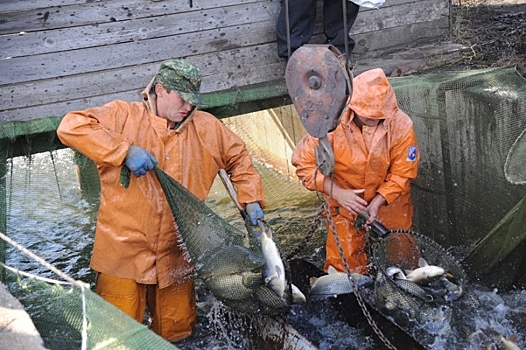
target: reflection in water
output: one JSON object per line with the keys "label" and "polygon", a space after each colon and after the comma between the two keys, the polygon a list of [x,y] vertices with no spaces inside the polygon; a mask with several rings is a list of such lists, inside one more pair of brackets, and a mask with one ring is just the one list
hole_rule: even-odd
{"label": "reflection in water", "polygon": [[[7,175],[7,234],[16,241],[72,277],[93,284],[95,274],[88,268],[96,220],[96,205],[82,198],[71,149],[54,152],[53,161],[49,153],[33,155],[30,160],[23,158],[12,159],[11,170]],[[261,164],[255,164],[262,176],[268,201],[264,216],[276,233],[286,255],[294,250],[310,230],[320,206],[320,202],[314,193],[307,191],[297,183]],[[470,320],[455,320],[468,324],[461,332],[453,331],[448,335],[470,349],[486,348],[491,341],[495,345],[498,341],[495,337],[484,340],[478,335],[468,337],[479,330],[493,329],[506,337],[517,333],[519,345],[524,346],[526,339],[526,291],[514,291],[503,295],[495,291],[477,288],[473,290],[479,307],[466,312]],[[370,337],[344,323],[327,303],[310,304],[306,306],[295,306],[287,319],[322,349],[331,349],[335,346],[341,349],[375,349]],[[217,335],[206,308],[207,300],[200,300],[200,320],[195,339],[181,344],[181,349],[213,349],[229,343],[226,334]],[[239,229],[244,230],[244,226],[238,211],[218,178],[206,203],[216,212]],[[6,263],[15,268],[48,278],[57,278],[54,274],[17,250],[8,245],[6,255]],[[323,222],[313,239],[301,253],[302,256],[312,256],[325,242]],[[201,298],[210,297],[206,292],[200,291]],[[437,349],[443,346],[444,342],[436,342]],[[450,324],[454,328],[459,325]]]}

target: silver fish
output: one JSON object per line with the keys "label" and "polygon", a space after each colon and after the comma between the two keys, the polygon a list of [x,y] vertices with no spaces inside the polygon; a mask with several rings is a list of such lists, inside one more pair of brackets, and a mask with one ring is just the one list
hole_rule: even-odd
{"label": "silver fish", "polygon": [[293,284],[291,284],[292,299],[292,303],[295,304],[301,304],[306,302],[306,298],[304,294]]}
{"label": "silver fish", "polygon": [[446,290],[446,294],[442,297],[447,301],[456,301],[462,296],[463,292],[461,285],[455,281],[454,277],[449,273],[446,273],[445,275],[440,278],[440,281]]}
{"label": "silver fish", "polygon": [[260,224],[261,232],[254,231],[255,235],[259,239],[261,247],[261,251],[265,261],[262,272],[263,272],[263,277],[266,285],[276,293],[279,297],[283,297],[287,283],[285,276],[285,269],[278,249],[272,238],[272,232],[265,230],[262,224]]}
{"label": "silver fish", "polygon": [[399,267],[395,266],[390,266],[385,271],[387,275],[388,276],[393,279],[407,279],[404,273]]}
{"label": "silver fish", "polygon": [[[273,234],[271,228],[265,229],[264,223],[260,220],[259,225],[260,231],[254,230],[253,233],[259,239],[261,247],[261,251],[265,262],[262,269],[263,278],[266,286],[272,290],[281,298],[288,294],[289,290],[287,281],[285,275],[285,269],[279,250],[272,238]],[[291,284],[291,289],[292,303],[304,303],[306,299],[302,292],[295,286]]]}
{"label": "silver fish", "polygon": [[[328,270],[328,274],[318,278],[314,277],[311,278],[310,299],[323,299],[343,294],[353,293],[353,289],[347,273],[337,271],[334,267],[330,266]],[[351,273],[353,280],[358,288],[369,286],[373,285],[373,280],[368,276],[357,273]]]}
{"label": "silver fish", "polygon": [[479,329],[475,332],[469,336],[469,339],[480,340],[480,345],[482,345],[489,349],[497,348],[507,350],[521,350],[517,343],[518,337],[516,333],[513,334],[508,337],[506,337],[496,330],[490,327],[487,327],[483,330]]}
{"label": "silver fish", "polygon": [[507,350],[520,350],[520,348],[517,344],[517,334],[514,334],[508,337],[504,337],[501,333],[497,337],[497,338],[501,345]]}
{"label": "silver fish", "polygon": [[424,284],[445,274],[445,270],[441,267],[428,264],[424,258],[420,258],[419,263],[419,267],[414,270],[410,271],[406,271],[406,279],[413,282],[420,284]]}

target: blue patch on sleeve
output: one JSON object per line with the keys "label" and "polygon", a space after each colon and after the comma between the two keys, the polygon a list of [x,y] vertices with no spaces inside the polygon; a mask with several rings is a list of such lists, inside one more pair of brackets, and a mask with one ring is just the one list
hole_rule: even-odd
{"label": "blue patch on sleeve", "polygon": [[415,146],[410,146],[408,150],[407,161],[415,161],[417,156],[417,147]]}

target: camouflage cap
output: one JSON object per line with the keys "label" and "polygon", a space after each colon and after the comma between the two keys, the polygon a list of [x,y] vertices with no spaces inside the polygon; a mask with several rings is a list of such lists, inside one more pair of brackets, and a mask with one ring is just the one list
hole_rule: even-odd
{"label": "camouflage cap", "polygon": [[197,106],[204,106],[205,104],[199,91],[202,77],[199,68],[189,63],[179,59],[173,59],[162,62],[160,67],[156,75],[156,80],[167,88],[176,91],[182,99],[191,104]]}

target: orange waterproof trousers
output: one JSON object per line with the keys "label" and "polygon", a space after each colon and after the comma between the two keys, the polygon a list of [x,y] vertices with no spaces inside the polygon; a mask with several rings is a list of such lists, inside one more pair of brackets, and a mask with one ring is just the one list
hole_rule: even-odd
{"label": "orange waterproof trousers", "polygon": [[131,279],[119,278],[98,272],[96,287],[96,293],[128,315],[142,324],[147,306],[150,312],[151,318],[150,328],[165,339],[171,342],[181,341],[190,335],[196,323],[196,315],[195,308],[196,304],[193,278],[185,278],[160,290],[156,285],[140,284]]}
{"label": "orange waterproof trousers", "polygon": [[[338,214],[333,216],[334,222],[341,246],[351,270],[355,272],[363,274],[368,272],[365,236],[364,231],[357,231],[354,226],[354,222],[343,216]],[[420,252],[415,237],[412,235],[404,233],[392,233],[388,236],[387,247],[388,257],[391,265],[396,265],[406,269],[413,269],[418,267]],[[328,222],[327,227],[328,233],[326,247],[326,256],[324,270],[328,273],[328,267],[332,266],[341,272],[345,272],[345,268],[332,231]]]}
{"label": "orange waterproof trousers", "polygon": [[[365,234],[362,232],[357,232],[350,220],[341,215],[333,215],[334,224],[343,250],[347,261],[351,270],[355,272],[363,274],[367,272],[367,256],[365,250],[366,246],[365,241]],[[331,266],[335,267],[339,271],[344,272],[345,268],[332,231],[328,222],[327,225],[327,229],[328,233],[326,247],[326,256],[324,270],[328,273],[328,267]]]}

